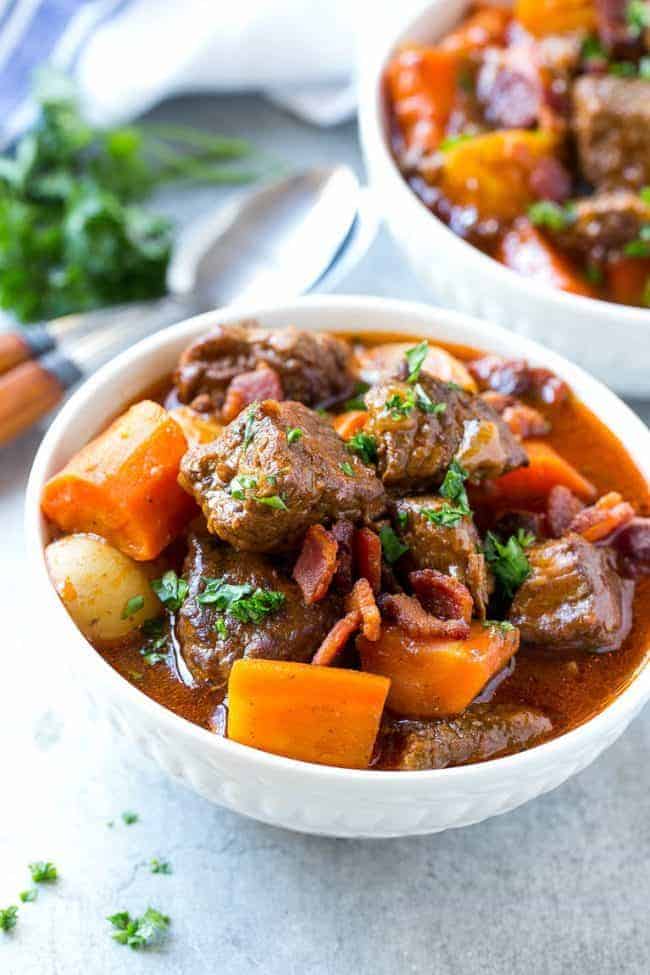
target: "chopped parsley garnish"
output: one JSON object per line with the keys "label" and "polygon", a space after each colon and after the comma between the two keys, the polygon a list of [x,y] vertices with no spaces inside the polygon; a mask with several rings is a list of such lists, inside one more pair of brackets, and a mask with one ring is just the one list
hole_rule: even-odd
{"label": "chopped parsley garnish", "polygon": [[348,441],[346,446],[347,450],[358,455],[363,462],[367,464],[371,464],[377,461],[378,456],[377,449],[377,441],[375,437],[362,431],[353,435]]}
{"label": "chopped parsley garnish", "polygon": [[470,72],[463,69],[458,75],[458,80],[457,78],[458,85],[462,91],[469,94],[473,92],[474,88],[474,83],[473,78]]}
{"label": "chopped parsley garnish", "polygon": [[598,285],[603,284],[604,276],[602,268],[598,264],[590,263],[586,266],[585,273],[585,278],[590,284]]}
{"label": "chopped parsley garnish", "polygon": [[215,622],[214,627],[215,631],[224,639],[227,635],[227,625],[224,619],[220,617],[218,617]]}
{"label": "chopped parsley garnish", "polygon": [[150,862],[151,874],[157,874],[170,875],[173,871],[170,863],[165,860],[160,860],[157,858],[152,858]]}
{"label": "chopped parsley garnish", "polygon": [[398,511],[396,514],[396,520],[399,527],[402,532],[407,528],[408,524],[409,516],[407,511]]}
{"label": "chopped parsley garnish", "polygon": [[414,390],[409,390],[405,396],[397,392],[389,397],[384,404],[384,411],[389,413],[392,420],[399,420],[409,415],[412,411],[416,403]]}
{"label": "chopped parsley garnish", "polygon": [[355,395],[344,403],[344,411],[364,411],[366,407],[364,395],[370,387],[366,382],[358,382],[355,389]]}
{"label": "chopped parsley garnish", "polygon": [[138,650],[147,664],[152,666],[160,662],[165,659],[166,654],[158,652],[162,650],[167,650],[168,642],[168,637],[165,631],[165,618],[162,616],[147,620],[142,624],[141,631],[148,639],[147,643]]}
{"label": "chopped parsley garnish", "polygon": [[52,883],[57,880],[58,874],[56,866],[51,861],[37,861],[29,864],[29,868],[32,879],[35,883]]}
{"label": "chopped parsley garnish", "polygon": [[470,514],[469,503],[464,483],[468,476],[468,472],[464,470],[456,460],[452,460],[439,491],[440,495],[452,502],[462,509],[464,514]]}
{"label": "chopped parsley garnish", "polygon": [[27,903],[34,902],[37,898],[38,894],[38,890],[35,888],[31,888],[20,892],[19,897],[22,903]]}
{"label": "chopped parsley garnish", "polygon": [[245,450],[248,447],[254,438],[255,434],[255,428],[256,420],[255,413],[259,404],[255,401],[249,408],[246,415],[246,422],[244,432],[244,437],[243,444]]}
{"label": "chopped parsley garnish", "polygon": [[583,42],[581,50],[581,56],[583,60],[607,60],[607,54],[598,37],[594,35],[589,35]]}
{"label": "chopped parsley garnish", "polygon": [[639,78],[646,80],[650,80],[650,57],[646,56],[641,58],[639,62]]}
{"label": "chopped parsley garnish", "polygon": [[166,608],[171,612],[178,612],[186,598],[189,592],[189,585],[183,578],[179,577],[174,570],[168,570],[160,579],[152,580],[150,584],[154,592]]}
{"label": "chopped parsley garnish", "polygon": [[401,541],[390,526],[383,526],[380,530],[379,535],[382,547],[383,555],[386,560],[389,564],[393,564],[409,549],[408,545]]}
{"label": "chopped parsley garnish", "polygon": [[258,503],[269,507],[276,510],[288,511],[288,508],[282,497],[276,494],[277,495],[265,496],[255,496],[254,500]]}
{"label": "chopped parsley garnish", "polygon": [[645,186],[640,190],[639,195],[642,201],[650,207],[650,186]]}
{"label": "chopped parsley garnish", "polygon": [[452,381],[446,381],[445,386],[450,390],[458,392],[464,392],[463,387],[457,383]]}
{"label": "chopped parsley garnish", "polygon": [[469,514],[469,510],[463,506],[451,504],[445,501],[438,509],[426,508],[422,508],[422,515],[430,522],[437,525],[445,527],[455,527],[463,518]]}
{"label": "chopped parsley garnish", "polygon": [[505,633],[510,632],[515,630],[515,626],[508,621],[490,620],[485,620],[482,624],[484,628],[497,629]]}
{"label": "chopped parsley garnish", "polygon": [[650,7],[645,0],[629,0],[626,8],[625,15],[627,24],[633,37],[639,38],[646,28],[650,27]]}
{"label": "chopped parsley garnish", "polygon": [[159,939],[169,928],[170,918],[153,908],[149,907],[141,918],[131,918],[129,911],[121,911],[106,918],[116,928],[112,936],[118,943],[129,946],[135,950],[151,944]]}
{"label": "chopped parsley garnish", "polygon": [[413,384],[417,382],[419,378],[421,369],[429,350],[428,342],[424,341],[414,347],[406,351],[405,356],[409,372],[406,380],[408,384]]}
{"label": "chopped parsley garnish", "polygon": [[121,615],[121,619],[126,619],[131,617],[141,610],[144,605],[144,596],[140,594],[130,598],[123,607]]}
{"label": "chopped parsley garnish", "polygon": [[512,598],[517,590],[528,577],[531,571],[529,563],[524,550],[535,541],[535,536],[523,529],[519,529],[515,535],[511,535],[506,542],[502,543],[494,533],[488,531],[483,549],[486,558],[502,590],[506,597]]}
{"label": "chopped parsley garnish", "polygon": [[644,307],[650,308],[650,275],[646,280],[646,281],[642,297],[642,303]]}
{"label": "chopped parsley garnish", "polygon": [[533,225],[556,231],[561,231],[567,228],[575,219],[575,212],[570,204],[562,206],[554,202],[546,200],[542,200],[531,205],[528,210],[528,217]]}
{"label": "chopped parsley garnish", "polygon": [[217,610],[228,614],[245,623],[251,622],[259,624],[267,615],[280,609],[285,603],[285,594],[280,591],[255,589],[249,584],[236,585],[225,582],[223,578],[206,578],[204,591],[196,598],[200,605],[212,605]]}
{"label": "chopped parsley garnish", "polygon": [[627,244],[623,250],[626,255],[631,257],[644,258],[650,257],[650,224],[645,224],[640,230],[638,239]]}
{"label": "chopped parsley garnish", "polygon": [[295,443],[301,439],[303,435],[302,429],[298,427],[290,429],[287,433],[287,442],[291,445]]}
{"label": "chopped parsley garnish", "polygon": [[439,146],[440,151],[444,152],[454,148],[458,145],[471,139],[475,136],[469,133],[460,133],[455,135],[450,135],[443,139]]}
{"label": "chopped parsley garnish", "polygon": [[355,472],[352,466],[349,462],[343,462],[339,464],[339,468],[348,476],[355,477]]}
{"label": "chopped parsley garnish", "polygon": [[416,399],[416,403],[419,409],[426,413],[437,415],[446,411],[447,405],[445,402],[434,403],[430,398],[421,385],[418,383],[415,387]]}
{"label": "chopped parsley garnish", "polygon": [[257,486],[257,479],[251,476],[241,474],[232,478],[229,484],[228,491],[232,497],[238,500],[245,500],[247,490],[255,489]]}
{"label": "chopped parsley garnish", "polygon": [[0,931],[8,932],[16,926],[18,910],[17,906],[12,905],[0,910]]}
{"label": "chopped parsley garnish", "polygon": [[609,65],[609,73],[615,76],[625,78],[631,78],[637,76],[637,69],[633,62],[621,61],[619,62],[611,62]]}
{"label": "chopped parsley garnish", "polygon": [[122,812],[121,817],[125,825],[131,825],[137,823],[139,820],[139,815],[132,811],[129,810]]}

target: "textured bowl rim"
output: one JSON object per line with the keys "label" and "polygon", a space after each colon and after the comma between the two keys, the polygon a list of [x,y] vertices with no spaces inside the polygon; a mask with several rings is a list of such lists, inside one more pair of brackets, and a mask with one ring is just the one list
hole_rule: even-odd
{"label": "textured bowl rim", "polygon": [[381,36],[381,41],[370,46],[361,60],[359,83],[359,126],[364,155],[373,185],[375,172],[381,171],[383,179],[390,181],[391,189],[408,219],[417,221],[422,233],[444,238],[444,245],[458,254],[466,271],[472,266],[484,274],[491,274],[503,289],[515,293],[523,301],[546,301],[560,313],[567,314],[573,309],[601,319],[600,324],[613,326],[621,322],[646,327],[650,327],[650,310],[560,291],[518,273],[502,265],[457,235],[441,220],[432,213],[405,181],[391,152],[385,130],[383,86],[383,72],[388,60],[398,46],[419,30],[435,10],[444,8],[448,0],[424,0],[410,15],[407,21],[393,19],[391,29]]}
{"label": "textured bowl rim", "polygon": [[[41,490],[50,472],[52,457],[66,436],[70,423],[80,416],[97,391],[113,384],[155,351],[200,333],[218,320],[223,322],[281,314],[287,323],[310,308],[326,316],[343,314],[371,319],[375,313],[413,321],[412,335],[422,326],[444,331],[445,341],[468,343],[464,331],[472,332],[471,344],[488,351],[494,343],[513,346],[514,353],[558,372],[576,392],[580,400],[605,422],[603,416],[616,417],[626,428],[624,447],[650,484],[650,430],[616,395],[579,367],[530,339],[516,336],[504,328],[455,311],[413,302],[363,296],[313,296],[289,301],[255,305],[237,305],[195,316],[150,336],[114,358],[83,383],[63,407],[42,440],[30,471],[25,503],[25,538],[35,584],[41,591],[35,601],[54,614],[81,667],[88,668],[86,677],[105,685],[106,692],[124,699],[131,709],[140,710],[174,738],[191,738],[207,749],[223,754],[251,772],[275,771],[339,785],[356,785],[393,792],[407,786],[428,794],[437,781],[479,785],[494,775],[534,772],[535,766],[572,753],[590,739],[600,740],[634,714],[650,696],[650,667],[645,660],[626,688],[598,714],[572,730],[544,743],[515,754],[471,765],[435,770],[413,771],[355,770],[307,763],[264,752],[226,739],[194,724],[150,698],[111,667],[78,630],[60,600],[48,576],[44,555],[45,522],[40,511]],[[324,322],[323,331],[338,327]],[[393,330],[408,332],[401,324]],[[124,404],[131,398],[122,391]],[[361,327],[372,332],[372,324]]]}

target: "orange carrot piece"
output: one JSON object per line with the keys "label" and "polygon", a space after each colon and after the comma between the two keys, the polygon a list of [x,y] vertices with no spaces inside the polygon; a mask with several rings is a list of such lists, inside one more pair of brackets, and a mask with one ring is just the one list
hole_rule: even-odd
{"label": "orange carrot piece", "polygon": [[443,39],[440,44],[441,49],[465,57],[487,46],[496,45],[504,43],[506,30],[511,18],[511,12],[503,7],[491,6],[485,6],[478,10],[474,14],[462,21],[460,25]]}
{"label": "orange carrot piece", "polygon": [[526,440],[523,444],[529,459],[529,466],[517,469],[496,479],[492,484],[499,499],[512,503],[522,504],[544,500],[555,485],[562,485],[579,497],[588,501],[593,500],[596,494],[595,486],[585,478],[551,446],[544,441]]}
{"label": "orange carrot piece", "polygon": [[64,531],[97,533],[135,560],[154,559],[180,531],[196,512],[196,505],[177,483],[180,461],[188,446],[181,428],[160,405],[146,400],[136,404],[116,420],[101,434],[80,450],[61,471],[47,482],[42,496],[42,508],[46,516]]}
{"label": "orange carrot piece", "polygon": [[650,258],[622,258],[608,263],[606,270],[607,291],[613,300],[628,305],[642,306],[650,301]]}
{"label": "orange carrot piece", "polygon": [[536,228],[528,220],[520,220],[515,228],[506,233],[501,242],[496,255],[499,262],[525,276],[563,291],[588,297],[598,297],[596,292],[567,258],[554,248]]}
{"label": "orange carrot piece", "polygon": [[403,136],[406,147],[424,153],[433,152],[441,142],[456,98],[459,58],[455,53],[437,48],[408,45],[397,54],[386,68],[386,83],[395,118]]}
{"label": "orange carrot piece", "polygon": [[597,28],[597,14],[595,0],[516,0],[514,7],[514,15],[527,31],[538,37],[582,30],[590,32]]}
{"label": "orange carrot piece", "polygon": [[249,658],[235,661],[231,671],[228,688],[228,713],[227,736],[234,741],[275,754],[302,761],[348,768],[367,768],[371,758],[390,682],[384,677],[338,668],[314,667],[308,664]]}
{"label": "orange carrot piece", "polygon": [[360,627],[362,620],[361,612],[357,609],[353,609],[337,622],[328,633],[311,661],[312,665],[323,666],[330,666],[343,650],[346,644],[355,631]]}
{"label": "orange carrot piece", "polygon": [[381,616],[371,587],[367,579],[363,578],[357,580],[351,592],[346,599],[346,610],[350,613],[356,611],[360,613],[362,624],[362,633],[369,641],[375,641],[379,638],[381,626]]}
{"label": "orange carrot piece", "polygon": [[401,627],[391,624],[383,626],[379,641],[373,643],[362,636],[357,637],[357,647],[361,656],[363,670],[388,677],[391,683],[387,704],[395,713],[411,717],[430,718],[458,714],[466,708],[487,683],[508,661],[519,648],[519,630],[473,622],[469,637],[463,640],[410,636]]}
{"label": "orange carrot piece", "polygon": [[333,421],[333,427],[342,439],[348,440],[358,432],[362,430],[369,418],[369,414],[365,411],[357,410],[352,410],[341,414],[335,417]]}

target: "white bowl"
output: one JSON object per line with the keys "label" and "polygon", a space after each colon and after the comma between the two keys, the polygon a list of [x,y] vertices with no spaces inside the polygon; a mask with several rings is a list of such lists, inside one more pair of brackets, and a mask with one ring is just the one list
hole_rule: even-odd
{"label": "white bowl", "polygon": [[81,635],[64,608],[48,578],[43,551],[49,535],[39,505],[44,484],[84,443],[104,427],[108,419],[172,369],[185,346],[218,320],[224,322],[255,316],[266,326],[278,328],[290,323],[306,329],[416,334],[525,358],[551,369],[567,381],[579,397],[618,436],[644,474],[650,477],[650,432],[631,411],[599,383],[553,353],[497,327],[454,312],[416,304],[371,298],[316,296],[281,305],[233,308],[196,317],[148,338],[116,358],[87,381],[62,409],[42,442],[31,471],[26,500],[26,540],[33,564],[34,604],[39,606],[44,638],[62,662],[68,661],[90,694],[96,711],[106,710],[117,732],[129,736],[142,751],[156,760],[164,770],[210,800],[262,821],[300,831],[327,835],[378,837],[430,833],[472,823],[509,810],[555,787],[588,764],[622,732],[650,695],[650,667],[643,667],[626,690],[598,716],[564,736],[520,754],[472,766],[421,772],[355,771],[301,763],[261,752],[218,737],[184,720],[153,701],[113,670]]}
{"label": "white bowl", "polygon": [[425,207],[403,178],[390,151],[382,86],[383,71],[394,50],[404,42],[435,43],[458,22],[470,5],[469,0],[435,0],[426,4],[419,14],[387,31],[379,44],[372,44],[363,54],[360,75],[360,133],[370,181],[392,233],[420,277],[431,286],[436,297],[444,303],[498,323],[519,334],[537,339],[573,360],[622,393],[632,396],[650,396],[650,311],[564,293],[513,272],[457,236]]}

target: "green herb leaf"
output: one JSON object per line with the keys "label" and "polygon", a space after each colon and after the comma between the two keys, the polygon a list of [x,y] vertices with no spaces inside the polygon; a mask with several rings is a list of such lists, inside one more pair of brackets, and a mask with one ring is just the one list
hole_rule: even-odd
{"label": "green herb leaf", "polygon": [[440,495],[450,501],[455,502],[458,507],[462,508],[465,514],[470,514],[469,503],[464,483],[468,476],[468,472],[462,468],[456,460],[452,460],[441,486],[439,490]]}
{"label": "green herb leaf", "polygon": [[347,442],[346,447],[347,450],[358,455],[363,462],[367,464],[371,464],[376,462],[378,457],[377,446],[377,441],[375,437],[360,431],[352,436]]}
{"label": "green herb leaf", "polygon": [[470,133],[460,133],[455,135],[450,135],[443,139],[439,146],[440,151],[445,152],[456,147],[456,146],[474,138],[474,136]]}
{"label": "green herb leaf", "polygon": [[339,464],[339,467],[346,475],[354,478],[356,476],[353,466],[348,462],[343,462]]}
{"label": "green herb leaf", "polygon": [[482,624],[484,628],[497,629],[504,633],[510,632],[515,630],[515,626],[508,621],[490,620],[485,620]]}
{"label": "green herb leaf", "polygon": [[446,411],[447,405],[445,402],[433,402],[420,384],[415,385],[417,407],[424,412],[430,414],[438,415]]}
{"label": "green herb leaf", "polygon": [[151,874],[157,874],[170,875],[173,871],[170,863],[165,860],[160,860],[157,858],[152,858],[150,862]]}
{"label": "green herb leaf", "polygon": [[381,542],[383,555],[385,559],[389,564],[393,564],[404,554],[409,550],[409,546],[401,541],[390,526],[383,526],[380,530],[379,535]]}
{"label": "green herb leaf", "polygon": [[121,617],[123,620],[131,617],[141,610],[144,605],[144,595],[137,595],[130,598],[126,603],[122,610]]}
{"label": "green herb leaf", "polygon": [[406,530],[407,526],[408,526],[409,516],[407,511],[398,511],[395,516],[399,529],[402,531]]}
{"label": "green herb leaf", "polygon": [[639,64],[639,77],[644,80],[650,80],[650,56],[645,56],[640,59]]}
{"label": "green herb leaf", "polygon": [[350,398],[345,402],[343,407],[344,411],[365,411],[366,407],[364,395],[370,388],[368,384],[360,381],[356,384],[354,397]]}
{"label": "green herb leaf", "polygon": [[584,60],[607,60],[607,54],[598,37],[594,35],[590,35],[583,40],[581,51],[581,58]]}
{"label": "green herb leaf", "polygon": [[228,491],[232,497],[238,500],[245,500],[246,496],[246,491],[257,488],[257,479],[251,476],[241,474],[233,477],[228,486]]}
{"label": "green herb leaf", "polygon": [[243,446],[245,450],[254,439],[255,433],[256,418],[255,414],[259,404],[255,401],[249,408],[246,415],[246,422],[244,432]]}
{"label": "green herb leaf", "polygon": [[405,356],[409,372],[406,382],[412,384],[418,381],[421,369],[429,350],[428,342],[424,341],[414,347],[406,351]]}
{"label": "green herb leaf", "polygon": [[280,495],[272,495],[270,496],[256,496],[255,501],[260,504],[264,505],[276,510],[289,511],[288,507]]}
{"label": "green herb leaf", "polygon": [[642,297],[642,303],[643,307],[650,308],[650,275],[646,280]]}
{"label": "green herb leaf", "polygon": [[152,580],[150,584],[152,589],[162,603],[170,612],[174,613],[179,611],[189,592],[189,585],[183,578],[179,577],[174,570],[168,570],[160,579]]}
{"label": "green herb leaf", "polygon": [[220,637],[225,638],[227,635],[227,625],[224,619],[218,616],[215,622],[214,627],[216,632],[218,633]]}
{"label": "green herb leaf", "polygon": [[567,228],[575,219],[575,212],[570,205],[562,206],[551,201],[543,200],[535,203],[530,206],[528,210],[528,217],[532,224],[539,227],[547,228],[554,231],[561,231]]}
{"label": "green herb leaf", "polygon": [[132,811],[129,810],[122,812],[121,817],[125,825],[131,825],[137,823],[139,820],[139,815]]}
{"label": "green herb leaf", "polygon": [[38,861],[28,864],[32,879],[36,883],[52,883],[56,881],[58,877],[58,872],[56,867],[51,861]]}
{"label": "green herb leaf", "polygon": [[170,918],[153,908],[149,907],[141,918],[131,918],[129,912],[124,911],[108,916],[107,919],[115,929],[112,936],[118,943],[129,946],[134,949],[138,949],[154,943],[168,930],[170,923]]}
{"label": "green herb leaf", "polygon": [[650,257],[650,224],[646,224],[640,228],[639,238],[635,241],[631,242],[626,245],[623,252],[628,256],[639,258],[645,258]]}
{"label": "green herb leaf", "polygon": [[516,534],[509,537],[506,543],[502,543],[494,533],[488,531],[483,549],[485,555],[503,592],[507,598],[512,598],[516,591],[532,572],[524,550],[535,540],[535,536],[520,528]]}
{"label": "green herb leaf", "polygon": [[640,190],[639,194],[642,201],[646,204],[650,206],[650,186],[645,186]]}
{"label": "green herb leaf", "polygon": [[226,583],[223,578],[207,578],[205,582],[205,587],[203,592],[197,596],[197,602],[202,605],[212,605],[217,610],[231,615],[243,622],[259,623],[269,614],[280,609],[285,603],[285,594],[279,591],[255,589],[249,584],[238,585]]}
{"label": "green herb leaf", "polygon": [[426,508],[421,509],[422,515],[429,521],[437,525],[445,527],[454,527],[466,516],[470,514],[469,508],[461,505],[455,505],[445,502],[438,509]]}
{"label": "green herb leaf", "polygon": [[388,413],[393,420],[397,421],[409,415],[412,411],[416,403],[414,390],[409,390],[407,394],[403,396],[399,393],[392,394],[385,402],[383,410]]}
{"label": "green herb leaf", "polygon": [[295,443],[301,439],[303,435],[303,432],[301,428],[296,427],[290,429],[287,433],[287,442],[291,445]]}
{"label": "green herb leaf", "polygon": [[615,76],[625,78],[632,78],[637,76],[637,68],[634,63],[626,61],[622,61],[620,62],[611,62],[609,65],[609,73]]}
{"label": "green herb leaf", "polygon": [[604,274],[602,269],[598,264],[592,263],[588,263],[585,269],[585,278],[589,283],[597,286],[602,284],[604,280]]}
{"label": "green herb leaf", "polygon": [[34,902],[37,898],[38,894],[38,890],[35,888],[31,888],[20,892],[19,897],[22,903],[27,903]]}
{"label": "green herb leaf", "polygon": [[640,37],[646,28],[650,27],[650,7],[645,0],[629,0],[625,12],[627,24],[633,37]]}
{"label": "green herb leaf", "polygon": [[12,905],[0,910],[0,931],[8,932],[16,926],[17,921],[18,909],[16,905]]}

